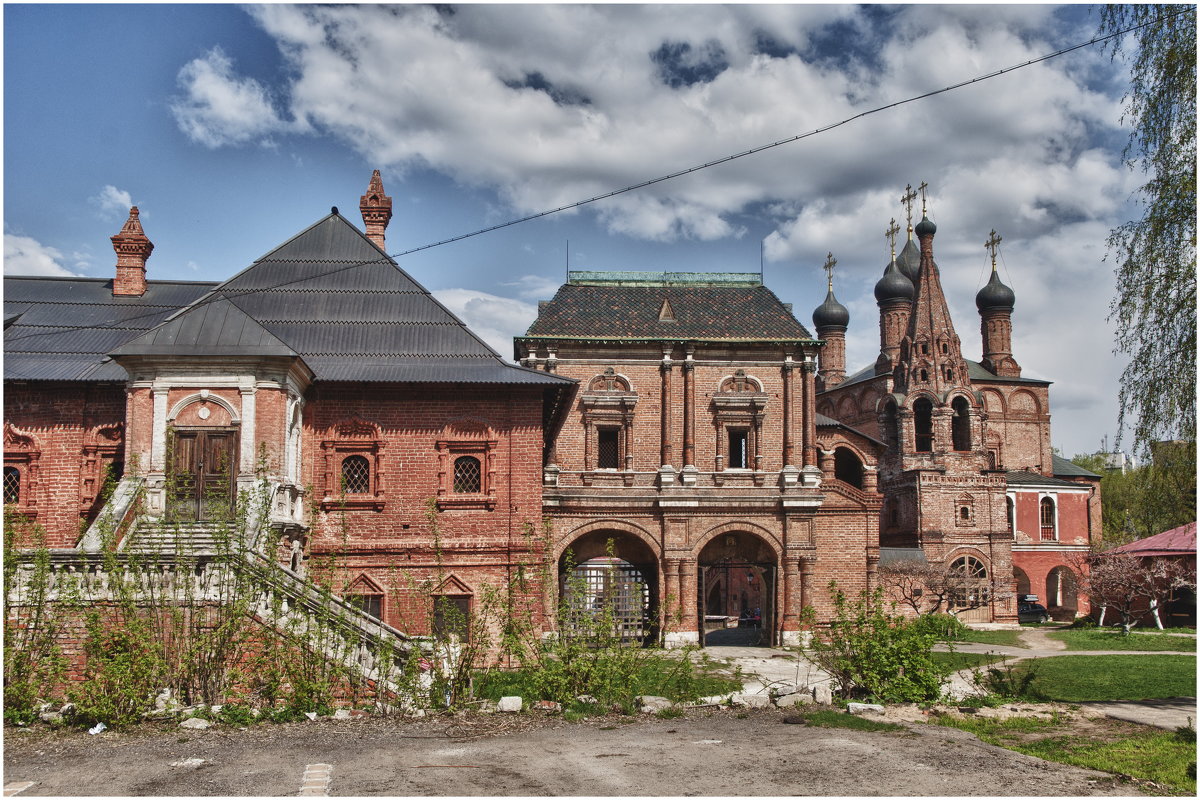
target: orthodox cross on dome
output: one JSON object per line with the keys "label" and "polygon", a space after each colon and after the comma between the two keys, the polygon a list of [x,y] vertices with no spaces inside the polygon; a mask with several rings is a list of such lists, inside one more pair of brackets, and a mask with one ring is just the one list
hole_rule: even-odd
{"label": "orthodox cross on dome", "polygon": [[910,239],[913,231],[912,218],[912,205],[918,194],[912,189],[911,184],[907,184],[905,193],[901,199],[901,203],[906,207],[907,225],[908,234]]}
{"label": "orthodox cross on dome", "polygon": [[894,218],[892,218],[888,228],[885,233],[885,237],[889,242],[892,261],[895,260],[895,249],[896,237],[899,233],[900,229]]}
{"label": "orthodox cross on dome", "polygon": [[992,228],[989,238],[985,243],[985,248],[990,252],[992,272],[996,272],[996,257],[999,243],[1002,241],[1002,237]]}
{"label": "orthodox cross on dome", "polygon": [[922,217],[926,216],[927,195],[926,195],[928,184],[924,181],[918,186],[918,191],[920,192],[922,204]]}
{"label": "orthodox cross on dome", "polygon": [[833,270],[837,263],[831,252],[827,256],[827,261],[822,267],[827,273],[828,287],[831,292],[832,290],[832,278]]}

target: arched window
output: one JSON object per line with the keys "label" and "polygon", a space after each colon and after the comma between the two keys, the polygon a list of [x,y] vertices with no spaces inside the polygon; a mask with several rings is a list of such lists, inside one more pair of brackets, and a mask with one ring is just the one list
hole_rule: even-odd
{"label": "arched window", "polygon": [[926,398],[920,398],[913,405],[916,452],[932,452],[934,441],[932,421],[932,402]]}
{"label": "arched window", "polygon": [[963,556],[953,561],[947,574],[950,608],[958,612],[986,607],[990,601],[990,583],[986,568],[980,560],[969,556]]}
{"label": "arched window", "polygon": [[1015,504],[1013,498],[1010,496],[1006,496],[1006,514],[1009,533],[1015,533]]}
{"label": "arched window", "polygon": [[371,487],[370,474],[370,464],[366,457],[359,455],[349,455],[342,461],[341,470],[342,491],[347,494],[364,494],[369,492]]}
{"label": "arched window", "polygon": [[472,456],[461,456],[454,461],[454,471],[453,492],[458,493],[479,493],[481,489],[481,465],[479,459]]}
{"label": "arched window", "polygon": [[952,406],[953,413],[952,422],[952,428],[953,450],[958,451],[968,451],[972,450],[971,443],[969,409],[969,405],[966,399],[960,396],[954,399]]}
{"label": "arched window", "polygon": [[1054,499],[1050,497],[1043,497],[1040,502],[1040,512],[1041,538],[1044,540],[1057,540],[1056,519],[1056,511]]}
{"label": "arched window", "polygon": [[863,489],[863,464],[854,452],[844,447],[840,447],[835,450],[834,467],[835,478],[859,489]]}
{"label": "arched window", "polygon": [[14,504],[19,504],[21,497],[21,475],[20,471],[17,467],[9,466],[4,467],[3,484],[3,501],[5,505]]}

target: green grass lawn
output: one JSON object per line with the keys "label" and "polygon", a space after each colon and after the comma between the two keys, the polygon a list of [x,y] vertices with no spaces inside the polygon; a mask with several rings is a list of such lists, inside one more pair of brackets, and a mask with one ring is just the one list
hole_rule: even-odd
{"label": "green grass lawn", "polygon": [[1047,632],[1049,638],[1064,642],[1068,650],[1122,650],[1196,652],[1196,640],[1192,638],[1175,636],[1158,633],[1138,633],[1125,636],[1120,631],[1108,629],[1078,629]]}
{"label": "green grass lawn", "polygon": [[855,730],[874,731],[901,731],[905,730],[903,725],[878,721],[840,711],[825,709],[821,710],[803,710],[800,715],[804,718],[806,725],[821,727],[846,728]]}
{"label": "green grass lawn", "polygon": [[969,630],[961,641],[1017,647],[1022,647],[1026,646],[1020,638],[1021,631],[1015,630]]}
{"label": "green grass lawn", "polygon": [[1184,655],[1100,655],[1096,656],[1057,656],[1019,663],[1017,670],[1035,669],[1037,675],[1032,682],[1030,699],[1039,699],[1069,702],[1134,700],[1188,696],[1195,696],[1196,687],[1196,657]]}
{"label": "green grass lawn", "polygon": [[944,652],[936,651],[931,654],[934,663],[951,671],[956,672],[964,669],[986,665],[1003,660],[1004,656],[990,653],[986,654],[959,652]]}
{"label": "green grass lawn", "polygon": [[941,717],[937,723],[970,731],[985,742],[1047,760],[1124,775],[1161,784],[1171,794],[1194,796],[1196,789],[1196,780],[1187,773],[1196,758],[1195,742],[1177,733],[1147,728],[1117,735],[1109,739],[1088,738],[1070,735],[1060,722],[1023,719],[998,720],[969,717]]}

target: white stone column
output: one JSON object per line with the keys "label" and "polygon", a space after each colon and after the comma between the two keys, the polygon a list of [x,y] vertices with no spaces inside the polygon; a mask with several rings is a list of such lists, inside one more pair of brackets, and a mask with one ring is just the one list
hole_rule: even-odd
{"label": "white stone column", "polygon": [[155,386],[152,389],[153,404],[152,435],[150,459],[150,472],[157,473],[165,472],[167,428],[167,412],[168,391],[165,387]]}
{"label": "white stone column", "polygon": [[256,440],[256,386],[242,386],[240,390],[241,398],[241,427],[240,462],[239,472],[243,475],[254,475],[257,455]]}

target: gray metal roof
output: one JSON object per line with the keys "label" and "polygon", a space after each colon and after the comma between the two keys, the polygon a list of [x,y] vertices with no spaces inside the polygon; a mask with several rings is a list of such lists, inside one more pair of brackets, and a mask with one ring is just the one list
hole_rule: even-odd
{"label": "gray metal roof", "polygon": [[113,356],[166,355],[185,358],[241,354],[299,356],[319,381],[483,383],[570,385],[572,380],[508,364],[363,234],[334,212],[270,252],[162,324],[113,351]]}
{"label": "gray metal roof", "polygon": [[1084,468],[1067,459],[1061,457],[1057,455],[1052,455],[1052,466],[1054,475],[1065,477],[1085,477],[1098,479],[1102,477],[1098,474]]}
{"label": "gray metal roof", "polygon": [[1016,470],[1006,472],[1006,480],[1009,485],[1054,486],[1080,488],[1080,484],[1064,480],[1060,478],[1047,476],[1025,470]]}
{"label": "gray metal roof", "polygon": [[138,297],[113,297],[111,279],[4,276],[5,346],[4,369],[5,380],[124,382],[127,378],[126,371],[106,356],[109,351],[157,325],[184,305],[206,294],[215,284],[207,282],[149,281],[145,295]]}
{"label": "gray metal roof", "polygon": [[882,441],[846,424],[822,414],[815,414],[815,423],[816,427],[834,427],[843,429],[851,432],[882,446],[886,446]]}
{"label": "gray metal roof", "polygon": [[[1017,383],[1048,386],[1053,382],[1039,379],[1019,377],[1015,378],[1001,378],[985,368],[981,363],[965,359],[968,367],[968,376],[971,381]],[[876,377],[874,364],[873,363],[848,376],[833,389],[868,381]]]}

